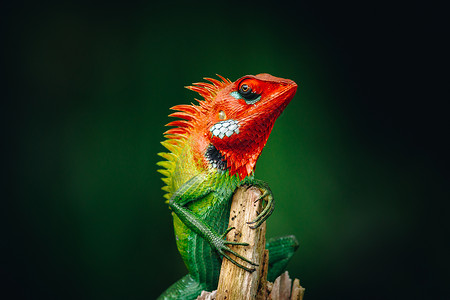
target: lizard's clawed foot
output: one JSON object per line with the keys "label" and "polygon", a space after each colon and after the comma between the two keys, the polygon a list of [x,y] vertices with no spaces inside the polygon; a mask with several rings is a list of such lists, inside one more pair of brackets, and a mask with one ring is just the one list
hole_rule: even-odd
{"label": "lizard's clawed foot", "polygon": [[231,262],[237,266],[249,272],[251,272],[255,271],[255,268],[249,268],[243,265],[232,258],[226,253],[230,253],[244,261],[254,266],[258,266],[259,265],[249,260],[241,255],[237,253],[227,246],[228,245],[232,245],[249,246],[249,244],[245,243],[229,241],[226,240],[226,235],[232,230],[236,228],[232,227],[231,227],[226,230],[226,232],[220,237],[222,238],[215,240],[214,245],[217,251],[223,256]]}
{"label": "lizard's clawed foot", "polygon": [[263,199],[266,199],[267,203],[261,213],[259,213],[257,217],[252,221],[251,222],[247,222],[247,224],[255,224],[249,227],[255,229],[262,225],[273,212],[274,210],[274,201],[272,192],[269,187],[268,184],[262,181],[258,180],[255,179],[253,183],[251,184],[259,188],[263,193],[262,195],[255,200],[255,202],[259,201]]}
{"label": "lizard's clawed foot", "polygon": [[250,227],[250,228],[255,229],[262,225],[270,216],[273,213],[274,209],[274,203],[273,198],[270,194],[268,197],[268,201],[262,212],[252,221],[251,222],[247,222],[247,224],[255,224],[251,226]]}

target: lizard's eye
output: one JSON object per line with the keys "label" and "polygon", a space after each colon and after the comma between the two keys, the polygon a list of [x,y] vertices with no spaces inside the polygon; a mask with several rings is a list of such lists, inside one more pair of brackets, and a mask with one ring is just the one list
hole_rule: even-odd
{"label": "lizard's eye", "polygon": [[241,96],[246,100],[252,100],[256,99],[259,95],[255,92],[252,89],[248,84],[244,83],[242,84],[241,84],[238,91]]}
{"label": "lizard's eye", "polygon": [[240,88],[239,90],[240,94],[244,96],[245,95],[250,94],[252,90],[251,89],[247,84],[243,84]]}
{"label": "lizard's eye", "polygon": [[247,78],[245,79],[239,83],[237,90],[231,91],[230,95],[236,99],[240,99],[245,100],[246,104],[251,105],[257,103],[261,98],[262,92],[261,88],[258,84],[258,80],[250,78]]}

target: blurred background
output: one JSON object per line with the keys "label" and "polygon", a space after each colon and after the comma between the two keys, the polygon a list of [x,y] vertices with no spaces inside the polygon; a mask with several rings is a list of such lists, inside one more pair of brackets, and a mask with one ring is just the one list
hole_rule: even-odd
{"label": "blurred background", "polygon": [[5,71],[2,110],[4,157],[3,178],[5,199],[2,211],[3,231],[1,242],[3,282],[16,299],[153,299],[187,272],[176,249],[170,212],[162,196],[160,176],[156,164],[171,106],[191,102],[196,95],[182,87],[219,74],[234,80],[246,74],[268,73],[296,81],[300,85],[297,94],[278,121],[257,165],[256,175],[270,184],[276,198],[276,210],[268,222],[268,237],[295,233],[301,245],[289,266],[290,277],[298,277],[306,290],[305,299],[442,299],[449,277],[448,225],[445,216],[449,199],[447,99],[436,92],[444,83],[431,68],[441,69],[439,55],[444,38],[439,34],[445,19],[417,2],[268,2],[238,3],[211,1],[200,4],[177,2],[84,2],[74,1],[49,3],[17,1],[2,5],[2,64]]}

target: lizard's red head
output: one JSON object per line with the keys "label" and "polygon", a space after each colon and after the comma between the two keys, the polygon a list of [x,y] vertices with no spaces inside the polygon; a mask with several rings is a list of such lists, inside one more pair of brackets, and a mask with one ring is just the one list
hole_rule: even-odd
{"label": "lizard's red head", "polygon": [[[233,82],[223,78],[223,83],[214,79],[207,79],[214,84],[198,83],[188,88],[197,92],[204,97],[206,101],[200,101],[200,106],[178,106],[173,108],[182,111],[171,115],[186,119],[191,122],[177,121],[170,123],[180,127],[169,130],[167,134],[178,134],[170,130],[178,131],[181,135],[180,129],[184,129],[186,133],[190,133],[195,142],[193,150],[203,157],[203,163],[218,169],[229,169],[231,175],[238,173],[241,179],[251,174],[273,127],[275,121],[294,96],[297,88],[296,83],[291,80],[279,78],[266,74],[260,74],[255,76],[247,75]],[[182,122],[185,124],[175,124],[175,122]]]}

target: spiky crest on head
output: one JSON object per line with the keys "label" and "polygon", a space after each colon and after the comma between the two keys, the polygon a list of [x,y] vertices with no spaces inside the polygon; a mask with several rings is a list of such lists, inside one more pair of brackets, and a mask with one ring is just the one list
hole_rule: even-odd
{"label": "spiky crest on head", "polygon": [[190,86],[186,86],[186,88],[198,93],[204,100],[194,99],[200,104],[182,105],[175,105],[169,109],[177,111],[168,116],[182,119],[170,122],[165,125],[174,127],[164,132],[165,141],[160,143],[171,152],[168,153],[164,152],[157,154],[166,159],[156,164],[164,168],[157,171],[164,175],[162,181],[166,184],[162,189],[169,192],[163,196],[167,199],[171,199],[173,183],[172,183],[175,166],[175,160],[179,157],[181,149],[190,133],[195,129],[196,124],[200,122],[200,119],[210,107],[215,97],[220,90],[230,84],[230,80],[221,76],[216,74],[222,81],[212,78],[203,78],[211,83],[202,82],[194,83]]}
{"label": "spiky crest on head", "polygon": [[199,82],[195,83],[191,86],[186,86],[186,88],[198,93],[205,99],[203,100],[194,99],[199,103],[199,106],[193,104],[189,105],[179,105],[169,108],[172,110],[178,111],[168,116],[183,119],[170,122],[165,126],[173,126],[176,127],[168,130],[164,133],[166,138],[176,140],[181,139],[192,130],[196,122],[201,116],[203,111],[208,109],[218,92],[231,83],[231,81],[217,74],[218,77],[222,79],[221,81],[211,78],[203,78],[212,83]]}

